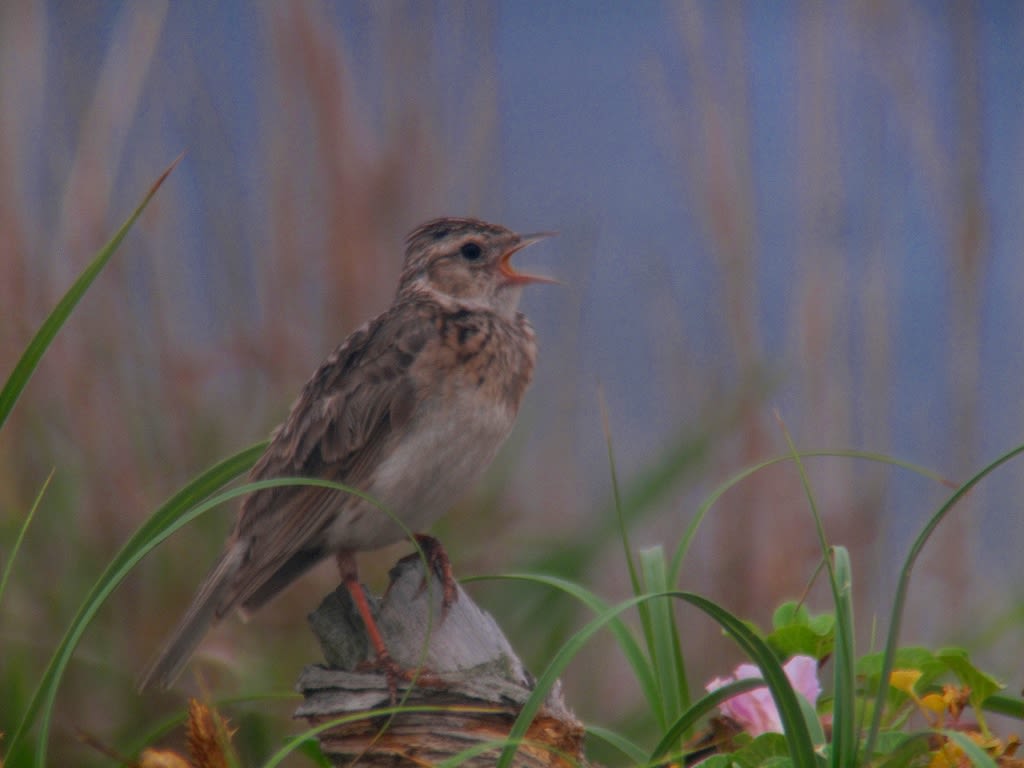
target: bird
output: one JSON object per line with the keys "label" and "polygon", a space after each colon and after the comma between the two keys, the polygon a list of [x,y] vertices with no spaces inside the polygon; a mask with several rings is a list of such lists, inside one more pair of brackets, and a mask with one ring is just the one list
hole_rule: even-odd
{"label": "bird", "polygon": [[[316,478],[346,484],[375,500],[316,485],[273,486],[251,492],[241,502],[233,530],[222,552],[171,635],[141,676],[138,688],[171,688],[209,629],[234,610],[246,616],[259,609],[319,561],[332,556],[361,616],[379,662],[391,663],[358,580],[356,555],[399,542],[411,531],[449,583],[451,571],[439,542],[422,534],[473,486],[510,433],[534,370],[537,351],[534,330],[518,306],[525,285],[556,282],[551,278],[516,271],[509,262],[513,254],[555,233],[517,234],[505,227],[475,218],[445,218],[430,220],[409,233],[398,288],[392,306],[357,329],[319,365],[248,475],[251,481],[285,477]],[[454,591],[454,584],[445,588],[446,605]],[[381,506],[402,522],[397,524]]]}

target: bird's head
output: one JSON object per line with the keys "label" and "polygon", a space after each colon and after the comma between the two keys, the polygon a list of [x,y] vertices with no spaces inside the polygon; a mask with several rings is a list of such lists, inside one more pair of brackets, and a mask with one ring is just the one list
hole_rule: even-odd
{"label": "bird's head", "polygon": [[510,258],[524,248],[555,233],[519,235],[502,226],[466,218],[443,218],[430,221],[417,228],[408,236],[405,263],[399,286],[399,293],[425,290],[457,299],[481,304],[502,314],[510,315],[515,312],[523,286],[532,283],[556,283],[554,279],[518,272],[511,266]]}

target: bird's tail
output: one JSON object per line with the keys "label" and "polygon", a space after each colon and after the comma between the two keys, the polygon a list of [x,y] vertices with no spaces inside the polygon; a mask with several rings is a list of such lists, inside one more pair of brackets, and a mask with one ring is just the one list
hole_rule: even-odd
{"label": "bird's tail", "polygon": [[185,614],[159,653],[149,665],[137,684],[140,692],[155,685],[165,689],[170,687],[178,677],[211,626],[232,607],[224,602],[233,586],[234,578],[245,557],[246,545],[242,542],[236,542],[224,552],[204,581]]}

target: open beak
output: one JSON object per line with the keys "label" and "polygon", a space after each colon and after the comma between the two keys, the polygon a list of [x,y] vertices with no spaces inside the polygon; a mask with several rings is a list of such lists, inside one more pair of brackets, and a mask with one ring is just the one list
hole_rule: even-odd
{"label": "open beak", "polygon": [[558,234],[554,232],[542,232],[520,236],[518,241],[502,254],[499,264],[499,270],[508,283],[525,284],[532,283],[559,284],[559,281],[548,277],[517,272],[511,265],[510,260],[513,255],[527,247],[548,238]]}

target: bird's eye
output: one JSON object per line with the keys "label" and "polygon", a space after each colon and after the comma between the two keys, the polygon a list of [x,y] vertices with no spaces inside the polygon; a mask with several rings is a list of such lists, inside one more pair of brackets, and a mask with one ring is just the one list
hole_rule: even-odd
{"label": "bird's eye", "polygon": [[467,242],[460,249],[461,256],[468,261],[476,261],[481,257],[482,253],[480,245],[474,242]]}

